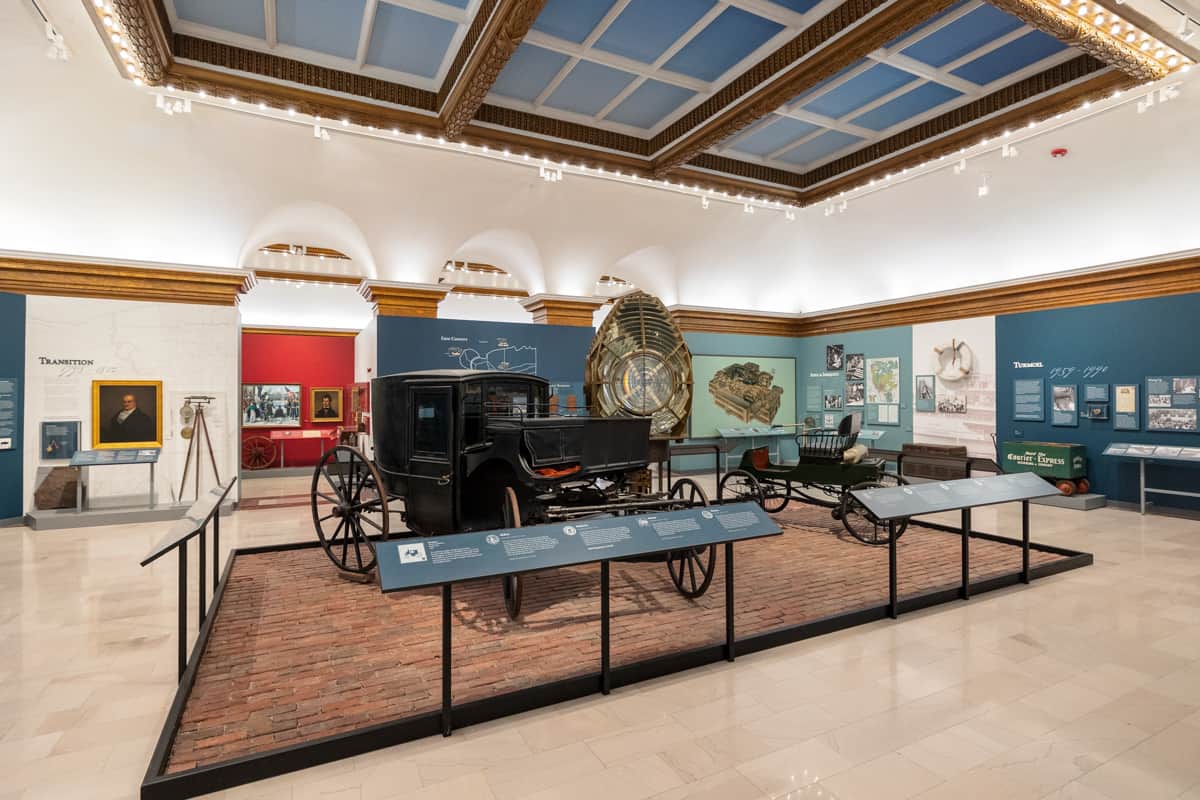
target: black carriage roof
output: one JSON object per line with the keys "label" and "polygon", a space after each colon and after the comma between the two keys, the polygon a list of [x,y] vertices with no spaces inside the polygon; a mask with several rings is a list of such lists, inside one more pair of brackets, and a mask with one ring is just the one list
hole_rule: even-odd
{"label": "black carriage roof", "polygon": [[492,371],[484,371],[461,369],[443,369],[395,373],[379,377],[379,380],[392,379],[405,381],[436,380],[459,382],[465,382],[483,379],[496,378],[507,380],[522,380],[549,385],[548,379],[535,375],[496,370]]}

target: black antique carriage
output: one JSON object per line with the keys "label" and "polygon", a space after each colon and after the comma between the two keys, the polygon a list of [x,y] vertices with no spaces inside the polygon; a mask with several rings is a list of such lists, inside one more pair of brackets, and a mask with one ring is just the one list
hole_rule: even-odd
{"label": "black antique carriage", "polygon": [[[389,515],[399,512],[412,535],[433,535],[493,529],[639,511],[672,510],[708,504],[707,495],[696,482],[683,477],[664,494],[649,491],[650,419],[551,415],[549,381],[536,376],[503,372],[440,370],[389,375],[372,380],[373,461],[355,448],[340,446],[326,453],[315,471],[312,486],[312,510],[317,533],[327,554],[340,569],[365,575],[375,566],[374,539],[390,535]],[[669,553],[665,558],[674,585],[685,597],[698,597],[706,591],[715,569],[715,547],[697,547]],[[519,615],[522,595],[521,575],[507,575],[502,581],[506,606],[511,617]]]}

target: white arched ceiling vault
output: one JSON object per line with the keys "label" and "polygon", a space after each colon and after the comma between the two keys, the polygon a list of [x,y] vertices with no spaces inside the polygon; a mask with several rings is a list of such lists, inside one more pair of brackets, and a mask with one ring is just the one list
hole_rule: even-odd
{"label": "white arched ceiling vault", "polygon": [[252,226],[238,256],[237,266],[247,268],[255,266],[255,256],[262,247],[275,243],[296,244],[321,247],[340,251],[352,260],[359,274],[369,278],[379,277],[375,262],[365,235],[351,217],[341,209],[324,202],[311,201],[290,203],[273,209]]}
{"label": "white arched ceiling vault", "polygon": [[[0,3],[0,119],[3,185],[11,190],[0,194],[0,249],[235,268],[280,209],[331,207],[373,262],[378,279],[430,283],[446,261],[478,243],[507,252],[498,231],[515,231],[528,238],[506,243],[529,258],[497,266],[543,276],[527,288],[565,295],[589,295],[600,274],[617,274],[659,289],[678,304],[783,312],[816,311],[1200,247],[1194,197],[1200,165],[1194,154],[1194,132],[1200,128],[1200,70],[1193,70],[1180,98],[1138,115],[1132,105],[1023,144],[1020,158],[972,160],[965,175],[940,172],[850,203],[846,213],[826,217],[821,207],[802,210],[791,223],[775,212],[743,213],[741,206],[715,202],[705,211],[695,197],[570,175],[554,185],[541,181],[535,167],[357,137],[332,129],[330,142],[313,138],[312,129],[205,106],[169,118],[154,109],[153,98],[119,78],[79,0],[43,0],[74,55],[68,63],[46,59],[44,34],[15,3]],[[990,173],[991,194],[980,200],[975,192],[984,172]],[[1050,160],[1054,145],[1071,149],[1068,159]],[[338,245],[290,236],[299,243]]]}

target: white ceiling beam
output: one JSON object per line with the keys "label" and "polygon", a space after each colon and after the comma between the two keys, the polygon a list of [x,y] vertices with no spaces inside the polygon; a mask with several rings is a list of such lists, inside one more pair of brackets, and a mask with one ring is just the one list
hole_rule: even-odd
{"label": "white ceiling beam", "polygon": [[888,52],[898,52],[903,50],[920,40],[944,28],[971,13],[985,4],[979,0],[974,0],[924,28],[912,32],[901,39],[892,47],[888,48]]}
{"label": "white ceiling beam", "polygon": [[[625,71],[641,74],[647,69],[647,65],[629,58],[599,50],[587,50],[582,46],[532,29],[523,40],[524,42],[578,59],[583,58]],[[667,70],[659,69],[647,76],[694,91],[712,91],[712,85],[702,80]]]}
{"label": "white ceiling beam", "polygon": [[871,60],[891,66],[921,78],[939,83],[967,94],[973,91],[977,88],[975,84],[923,63],[913,58],[896,53],[888,53],[884,51],[875,51],[867,56]]}
{"label": "white ceiling beam", "polygon": [[777,112],[781,115],[826,128],[866,138],[873,136],[875,132],[865,128],[827,116],[800,109],[792,109],[792,110]]}
{"label": "white ceiling beam", "polygon": [[[581,54],[589,52],[593,45],[629,4],[632,0],[618,0],[580,45]],[[581,56],[577,55],[571,58],[558,72],[542,92],[535,100],[534,106],[539,109],[578,63]]]}
{"label": "white ceiling beam", "polygon": [[267,47],[274,50],[278,42],[277,35],[276,0],[263,0],[265,25]]}
{"label": "white ceiling beam", "polygon": [[355,60],[357,70],[361,70],[366,61],[373,32],[378,4],[378,0],[366,0],[361,25]]}
{"label": "white ceiling beam", "polygon": [[962,66],[1029,34],[1034,29],[1029,26],[1024,25],[1013,31],[997,38],[977,49],[944,65],[940,69],[945,72],[950,73]]}
{"label": "white ceiling beam", "polygon": [[[467,24],[472,21],[473,13],[471,8],[462,9],[433,0],[378,0],[387,4],[407,9],[454,22],[458,24]],[[375,6],[376,2],[369,2],[368,5]]]}

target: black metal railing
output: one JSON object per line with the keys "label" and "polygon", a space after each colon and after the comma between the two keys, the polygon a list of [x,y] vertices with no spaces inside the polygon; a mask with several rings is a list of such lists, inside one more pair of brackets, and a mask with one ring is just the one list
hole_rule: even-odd
{"label": "black metal railing", "polygon": [[219,509],[238,478],[232,477],[226,483],[218,485],[195,501],[182,519],[178,520],[139,564],[145,567],[173,550],[178,550],[178,676],[182,678],[187,664],[188,556],[188,542],[194,538],[199,537],[198,559],[199,565],[199,624],[203,624],[208,612],[206,575],[207,531],[210,520],[213,528],[212,563],[212,588],[215,595],[219,579],[218,559],[220,547]]}

